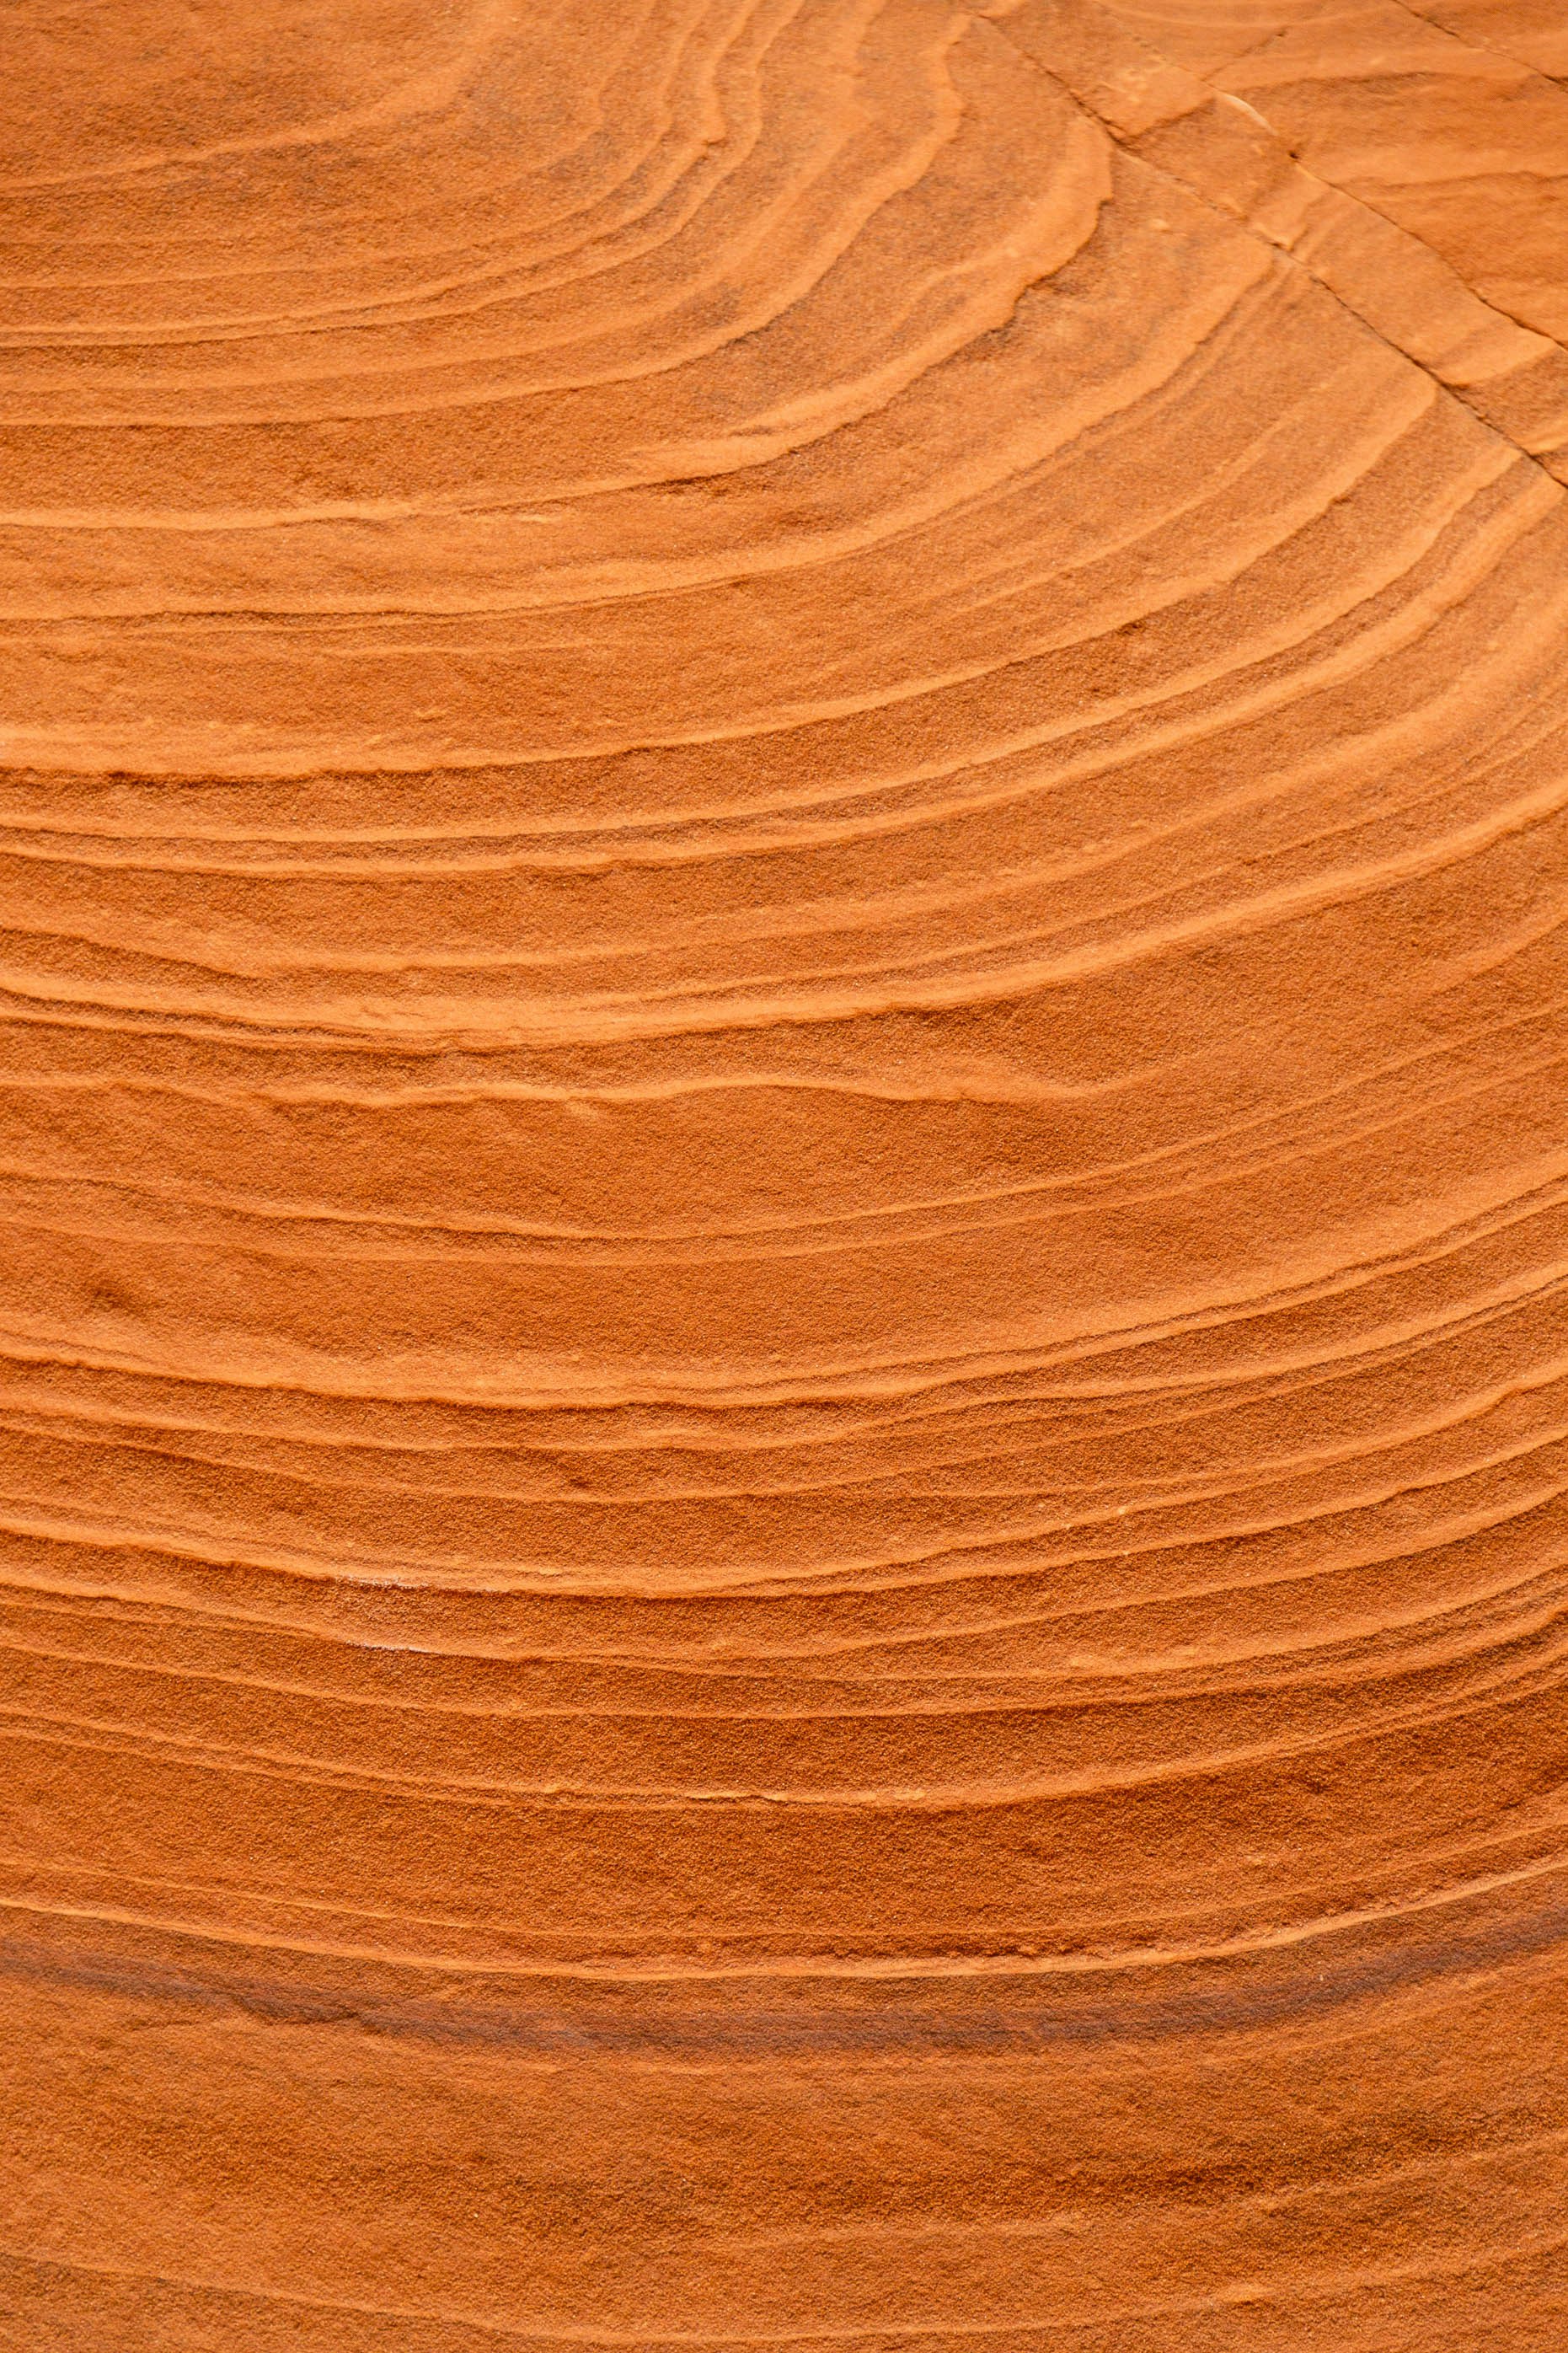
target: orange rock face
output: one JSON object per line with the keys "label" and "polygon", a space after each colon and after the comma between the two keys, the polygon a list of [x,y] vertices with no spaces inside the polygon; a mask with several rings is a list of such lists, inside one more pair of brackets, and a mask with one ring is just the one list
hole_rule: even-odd
{"label": "orange rock face", "polygon": [[0,444],[0,1093],[4,2336],[19,2353],[1545,2353],[1568,2342],[1564,1613],[1568,1582],[1568,36],[1553,0],[14,0],[5,31]]}

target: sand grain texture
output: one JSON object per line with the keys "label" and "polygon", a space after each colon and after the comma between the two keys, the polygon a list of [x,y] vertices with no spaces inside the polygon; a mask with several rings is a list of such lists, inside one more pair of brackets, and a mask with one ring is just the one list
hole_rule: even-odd
{"label": "sand grain texture", "polygon": [[1568,2343],[1568,38],[1548,0],[15,0],[5,31],[0,341],[0,2003],[5,2013],[0,2344],[24,2353],[1528,2353]]}

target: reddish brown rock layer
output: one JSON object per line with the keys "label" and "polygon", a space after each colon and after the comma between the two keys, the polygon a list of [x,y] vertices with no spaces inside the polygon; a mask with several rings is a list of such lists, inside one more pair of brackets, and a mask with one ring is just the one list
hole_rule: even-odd
{"label": "reddish brown rock layer", "polygon": [[1267,2353],[1558,2347],[1568,2331],[1563,1610],[1568,1581],[1564,879],[1568,879],[1568,50],[1534,1],[531,0],[23,4],[6,72],[0,519],[5,774],[0,830],[0,1482],[8,2342],[31,2353],[485,2353],[497,2347]]}

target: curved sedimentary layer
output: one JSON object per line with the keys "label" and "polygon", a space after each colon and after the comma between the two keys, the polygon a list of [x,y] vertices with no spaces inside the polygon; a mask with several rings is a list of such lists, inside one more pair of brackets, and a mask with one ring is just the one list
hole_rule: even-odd
{"label": "curved sedimentary layer", "polygon": [[1563,911],[1568,871],[1568,48],[1534,1],[474,0],[23,5],[8,58],[0,351],[0,1203],[6,1275],[0,1313],[1,1953],[13,2215],[0,2245],[15,2343],[125,2353],[461,2353],[570,2346],[1197,2353],[1548,2346],[1564,2324],[1568,1208]]}

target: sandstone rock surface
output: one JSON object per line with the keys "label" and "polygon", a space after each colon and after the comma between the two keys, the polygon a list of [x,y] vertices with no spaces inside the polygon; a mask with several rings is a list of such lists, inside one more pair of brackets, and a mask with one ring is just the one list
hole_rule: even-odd
{"label": "sandstone rock surface", "polygon": [[1,2340],[37,2353],[1528,2353],[1568,2344],[1568,18],[1528,0],[12,0],[0,101],[0,1637]]}

